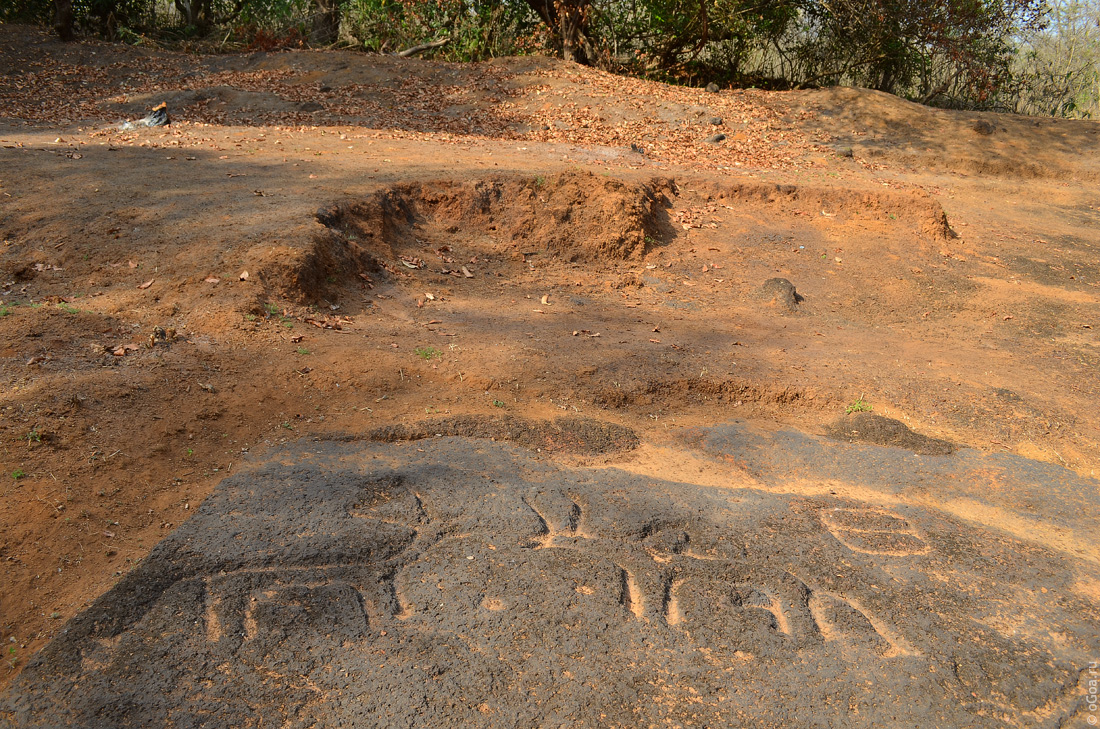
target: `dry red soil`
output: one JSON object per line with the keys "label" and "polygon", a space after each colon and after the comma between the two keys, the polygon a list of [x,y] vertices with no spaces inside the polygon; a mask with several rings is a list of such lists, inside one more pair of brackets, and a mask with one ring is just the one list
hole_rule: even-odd
{"label": "dry red soil", "polygon": [[[618,455],[576,455],[549,429],[536,444],[548,458],[719,481],[674,448],[679,429],[738,418],[821,433],[858,398],[921,433],[987,452],[1010,451],[1095,477],[1100,467],[1100,124],[933,110],[873,92],[849,89],[784,93],[677,88],[615,76],[542,58],[505,59],[469,67],[329,51],[198,57],[91,42],[63,45],[34,29],[0,25],[0,521],[2,688],[70,617],[113,585],[251,453],[310,434],[351,433],[459,415],[506,415],[540,421],[567,415],[627,426],[642,438],[639,449]],[[1096,535],[1016,534],[1097,561]],[[123,132],[118,126],[167,101],[172,126]],[[1013,533],[1013,521],[958,508],[959,516]],[[777,277],[793,283],[799,300],[767,281]]]}

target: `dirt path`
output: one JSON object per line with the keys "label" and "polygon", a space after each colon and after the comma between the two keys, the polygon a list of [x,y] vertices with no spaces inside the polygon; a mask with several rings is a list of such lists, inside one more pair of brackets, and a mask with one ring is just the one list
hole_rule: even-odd
{"label": "dirt path", "polygon": [[[3,685],[75,614],[121,579],[250,456],[310,434],[355,434],[459,416],[514,417],[536,424],[563,416],[630,428],[644,445],[636,451],[577,453],[559,429],[524,436],[545,456],[573,466],[616,467],[679,481],[678,463],[715,474],[682,444],[684,431],[737,419],[823,434],[859,398],[917,432],[990,454],[1015,454],[1066,468],[1096,495],[1100,453],[1100,237],[1100,124],[936,112],[853,89],[785,95],[673,89],[537,59],[504,60],[470,68],[345,54],[293,53],[197,58],[91,43],[65,47],[25,27],[0,28],[0,236],[0,495],[0,556],[10,585],[0,596]],[[994,530],[1029,539],[1020,511],[1045,509],[1041,498],[1001,510],[932,494],[924,503]],[[1095,554],[1095,531],[1064,525],[1068,533],[1032,532],[1043,545],[1078,560]],[[113,124],[168,100],[173,126],[122,133]],[[1069,545],[1090,538],[1084,557]]]}

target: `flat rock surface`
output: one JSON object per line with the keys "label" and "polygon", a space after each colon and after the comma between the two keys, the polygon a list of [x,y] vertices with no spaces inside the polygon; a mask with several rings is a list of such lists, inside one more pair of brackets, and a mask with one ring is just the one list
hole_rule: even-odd
{"label": "flat rock surface", "polygon": [[[191,517],[37,655],[0,700],[0,724],[7,726],[337,727],[840,726],[1085,726],[1089,661],[1100,657],[1100,607],[1096,561],[980,527],[938,509],[876,499],[783,493],[771,487],[792,478],[855,482],[893,471],[893,483],[909,483],[920,474],[963,491],[1006,478],[1050,478],[1048,465],[978,463],[979,455],[919,456],[898,448],[846,444],[788,431],[770,434],[735,423],[696,435],[703,458],[741,458],[762,488],[704,486],[658,480],[615,468],[565,468],[511,445],[450,436],[390,445],[301,440],[222,482]],[[1064,471],[1064,486],[1077,479],[1076,502],[1095,531],[1096,487]]]}

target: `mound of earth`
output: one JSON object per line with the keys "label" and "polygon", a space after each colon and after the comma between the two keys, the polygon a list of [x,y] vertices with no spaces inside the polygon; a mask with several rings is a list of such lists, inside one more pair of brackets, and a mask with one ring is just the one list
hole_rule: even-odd
{"label": "mound of earth", "polygon": [[951,455],[956,449],[955,444],[916,433],[900,421],[867,412],[856,412],[847,415],[826,428],[826,432],[829,436],[838,440],[866,443],[903,448],[922,455]]}
{"label": "mound of earth", "polygon": [[530,449],[593,455],[630,450],[637,447],[639,440],[634,431],[623,426],[581,418],[558,418],[551,422],[545,421],[539,422],[511,416],[486,416],[470,415],[421,421],[413,424],[393,425],[375,429],[368,434],[366,439],[383,442],[390,442],[449,436],[459,436],[512,442]]}
{"label": "mound of earth", "polygon": [[758,298],[764,303],[789,313],[797,311],[799,306],[804,300],[790,281],[784,278],[771,278],[764,282],[757,294]]}
{"label": "mound of earth", "polygon": [[[224,481],[195,514],[36,657],[0,701],[0,715],[12,727],[186,726],[191,727],[636,726],[1060,726],[1085,712],[1084,675],[1100,634],[1097,605],[1074,590],[1075,565],[1065,557],[924,509],[648,480],[613,469],[571,470],[548,465],[510,447],[456,438],[437,438],[406,445],[302,443],[274,455],[272,462]],[[1041,622],[1020,621],[1021,599]]]}
{"label": "mound of earth", "polygon": [[871,164],[883,162],[994,177],[1094,181],[1100,179],[1100,131],[1094,121],[1057,119],[1008,114],[956,111],[929,107],[882,92],[855,88],[835,88],[795,93],[802,109],[816,114],[809,127],[830,134],[835,150],[846,150]]}

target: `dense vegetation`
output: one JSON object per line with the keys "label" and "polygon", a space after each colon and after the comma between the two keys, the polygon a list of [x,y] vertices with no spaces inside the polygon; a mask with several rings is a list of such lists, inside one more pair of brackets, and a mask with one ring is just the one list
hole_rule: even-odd
{"label": "dense vegetation", "polygon": [[73,29],[132,42],[165,42],[263,48],[285,45],[345,45],[375,52],[423,52],[451,60],[477,60],[500,55],[543,51],[614,71],[677,82],[788,88],[842,84],[866,86],[930,104],[959,108],[992,109],[1058,116],[1100,117],[1100,0],[10,0],[0,12],[2,19],[54,22],[64,38]]}

